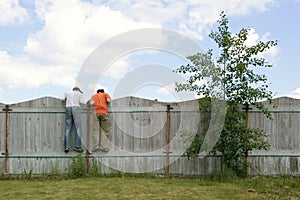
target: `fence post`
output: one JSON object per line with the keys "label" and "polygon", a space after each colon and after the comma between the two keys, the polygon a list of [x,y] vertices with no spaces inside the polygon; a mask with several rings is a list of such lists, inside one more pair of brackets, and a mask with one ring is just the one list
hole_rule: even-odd
{"label": "fence post", "polygon": [[89,102],[88,104],[87,117],[87,121],[86,142],[87,143],[86,146],[86,171],[88,174],[89,170],[89,162],[90,146],[90,129],[91,117],[90,119],[91,106]]}
{"label": "fence post", "polygon": [[1,110],[6,112],[6,125],[5,134],[6,132],[5,141],[5,173],[8,173],[8,153],[9,155],[8,146],[8,142],[9,126],[9,111],[13,111],[10,109],[9,110],[9,105],[6,105],[5,109],[3,109]]}
{"label": "fence post", "polygon": [[[246,119],[245,117],[246,128],[250,127],[249,126],[249,112],[252,108],[249,107],[251,106],[247,103],[245,106],[245,108],[243,108],[246,112]],[[244,168],[246,173],[248,174],[248,161],[249,153],[247,149],[246,149],[245,153]],[[246,148],[247,148],[248,143],[248,139],[247,134],[245,138]]]}
{"label": "fence post", "polygon": [[169,151],[170,135],[170,128],[171,124],[170,119],[170,110],[173,109],[170,105],[167,105],[167,121],[166,136],[166,168],[165,173],[168,174],[169,172],[169,157],[170,151]]}

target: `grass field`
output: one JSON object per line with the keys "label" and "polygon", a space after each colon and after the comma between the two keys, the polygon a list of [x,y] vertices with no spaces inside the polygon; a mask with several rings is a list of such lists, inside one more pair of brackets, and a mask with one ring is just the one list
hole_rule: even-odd
{"label": "grass field", "polygon": [[54,179],[50,178],[44,179],[6,179],[0,181],[0,199],[28,199],[32,200],[37,199],[68,199],[72,200],[79,199],[101,199],[114,200],[118,199],[127,200],[158,199],[169,200],[184,200],[199,199],[203,200],[214,199],[228,199],[232,200],[251,199],[286,199],[291,200],[300,199],[300,179],[291,177],[271,178],[247,178],[243,179],[219,180],[196,178],[164,178],[142,177],[85,177],[87,178],[67,179]]}

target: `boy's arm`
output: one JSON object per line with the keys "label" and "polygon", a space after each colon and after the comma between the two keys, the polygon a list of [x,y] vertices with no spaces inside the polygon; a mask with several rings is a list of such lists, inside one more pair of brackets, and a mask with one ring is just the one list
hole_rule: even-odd
{"label": "boy's arm", "polygon": [[94,103],[94,101],[93,96],[92,96],[89,102],[89,104],[93,105]]}
{"label": "boy's arm", "polygon": [[111,102],[111,98],[109,94],[106,94],[106,102],[109,103]]}

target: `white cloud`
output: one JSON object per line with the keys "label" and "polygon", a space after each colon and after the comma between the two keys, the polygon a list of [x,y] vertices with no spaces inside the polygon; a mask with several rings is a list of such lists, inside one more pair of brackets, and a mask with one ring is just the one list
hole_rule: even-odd
{"label": "white cloud", "polygon": [[24,51],[33,58],[45,63],[54,63],[68,62],[79,66],[85,58],[99,45],[105,40],[120,33],[139,28],[149,27],[153,27],[152,24],[144,22],[135,22],[129,19],[119,11],[113,11],[109,8],[104,6],[96,6],[77,0],[51,1],[48,0],[44,1],[38,1],[37,4],[36,11],[45,24],[43,29],[32,35],[27,41]]}
{"label": "white cloud", "polygon": [[42,85],[47,84],[57,85],[62,86],[70,85],[74,84],[75,80],[71,78],[73,76],[74,71],[71,66],[49,66],[45,67],[38,65],[30,60],[25,56],[14,57],[10,56],[7,52],[0,51],[0,66],[2,66],[0,69],[0,74],[1,84],[3,84],[10,88],[37,88]]}
{"label": "white cloud", "polygon": [[260,12],[264,12],[268,10],[268,5],[275,4],[276,0],[221,0],[205,1],[193,0],[179,1],[167,0],[163,1],[159,0],[154,0],[150,1],[146,0],[141,0],[137,1],[133,0],[122,1],[116,0],[109,0],[106,4],[113,9],[120,10],[127,16],[138,21],[146,21],[150,23],[162,25],[164,27],[174,29],[191,37],[198,39],[202,39],[202,32],[218,20],[220,11],[224,10],[229,15],[245,15],[254,10]]}
{"label": "white cloud", "polygon": [[[36,12],[40,19],[44,21],[44,25],[41,30],[30,35],[24,48],[24,54],[21,56],[11,56],[6,52],[1,52],[1,66],[10,66],[6,68],[1,68],[1,77],[2,83],[12,88],[14,87],[25,86],[30,88],[34,87],[38,87],[45,84],[49,84],[61,86],[67,86],[73,84],[77,73],[87,56],[100,44],[105,40],[120,33],[135,29],[147,27],[154,27],[154,25],[146,22],[136,22],[129,19],[120,12],[111,10],[107,7],[103,6],[96,6],[76,0],[65,0],[63,1],[51,0],[36,1]],[[127,68],[125,61],[117,61],[119,71],[108,73],[114,78],[119,77]]]}
{"label": "white cloud", "polygon": [[300,99],[300,88],[298,88],[288,94],[285,96],[297,99]]}
{"label": "white cloud", "polygon": [[158,91],[159,94],[170,95],[175,93],[176,92],[175,89],[175,85],[173,85],[175,84],[171,85],[159,88]]}
{"label": "white cloud", "polygon": [[[263,42],[269,41],[268,36],[270,36],[270,33],[267,33],[261,36],[260,37],[258,33],[256,33],[254,28],[251,28],[249,32],[249,34],[247,39],[245,43],[247,46],[251,46],[255,45],[260,41],[265,41]],[[269,49],[268,49],[264,52],[260,53],[259,56],[261,56],[265,58],[274,65],[276,65],[276,60],[279,53],[279,48],[278,46],[274,46]]]}
{"label": "white cloud", "polygon": [[245,40],[245,45],[250,47],[251,46],[256,45],[259,41],[260,37],[258,33],[256,33],[254,28],[250,28],[248,37],[246,41]]}
{"label": "white cloud", "polygon": [[[277,65],[277,60],[276,60],[278,55],[279,55],[280,48],[278,46],[274,46],[272,47],[263,53],[262,52],[262,56],[266,58],[272,63],[274,64],[272,65]],[[269,33],[264,34],[261,38],[263,38],[260,40],[265,41],[269,41],[268,37],[272,34]]]}
{"label": "white cloud", "polygon": [[[39,0],[34,2],[36,14],[43,24],[42,28],[36,32],[30,34],[23,49],[23,55],[15,56],[10,55],[5,51],[0,51],[0,77],[3,85],[9,86],[10,88],[23,87],[36,88],[46,84],[68,87],[74,84],[76,74],[83,63],[85,58],[99,45],[104,41],[118,34],[132,30],[142,28],[146,28],[161,27],[175,30],[197,39],[201,39],[204,30],[209,26],[215,23],[219,16],[219,11],[224,10],[230,15],[248,14],[251,10],[263,11],[267,10],[267,5],[274,2],[274,0],[251,0],[209,1],[189,0],[185,1],[155,0],[151,1],[145,0],[138,1],[132,0],[123,1],[115,0],[106,1],[107,3],[96,1],[93,3],[85,2],[78,0]],[[4,25],[14,23],[24,23],[29,17],[27,11],[19,5],[17,0],[8,0],[4,1],[0,1],[0,25]],[[114,67],[107,70],[107,75],[116,79],[121,78],[130,68],[129,59],[120,59],[113,63]]]}
{"label": "white cloud", "polygon": [[[177,100],[180,99],[180,101],[195,99],[196,99],[204,97],[203,95],[198,95],[194,93],[193,94],[191,97],[191,92],[183,91],[178,92],[175,90],[176,86],[175,84],[170,84],[172,85],[166,85],[168,86],[161,87],[157,90],[158,94],[167,95],[165,96],[170,96],[172,95],[177,97]],[[203,80],[199,81],[195,81],[197,82],[194,84],[201,85],[202,85],[206,82]],[[182,81],[181,83],[187,83],[183,81]]]}
{"label": "white cloud", "polygon": [[23,23],[27,20],[29,16],[26,10],[19,5],[18,0],[3,0],[1,1],[0,2],[0,25],[18,24],[22,24]]}
{"label": "white cloud", "polygon": [[3,87],[2,89],[0,86],[0,95],[1,97],[4,93]]}
{"label": "white cloud", "polygon": [[119,59],[113,63],[112,64],[112,65],[108,67],[107,71],[105,73],[106,76],[116,79],[119,79],[123,77],[130,69],[129,63],[128,59],[125,59],[129,57],[127,57]]}

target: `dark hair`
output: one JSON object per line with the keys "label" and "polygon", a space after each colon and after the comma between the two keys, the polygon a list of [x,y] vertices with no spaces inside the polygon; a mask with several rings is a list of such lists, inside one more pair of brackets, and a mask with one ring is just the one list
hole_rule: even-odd
{"label": "dark hair", "polygon": [[71,90],[76,91],[78,91],[83,94],[83,93],[80,89],[79,87],[75,87]]}
{"label": "dark hair", "polygon": [[101,93],[99,92],[104,93],[104,89],[99,89],[98,88],[97,93]]}

